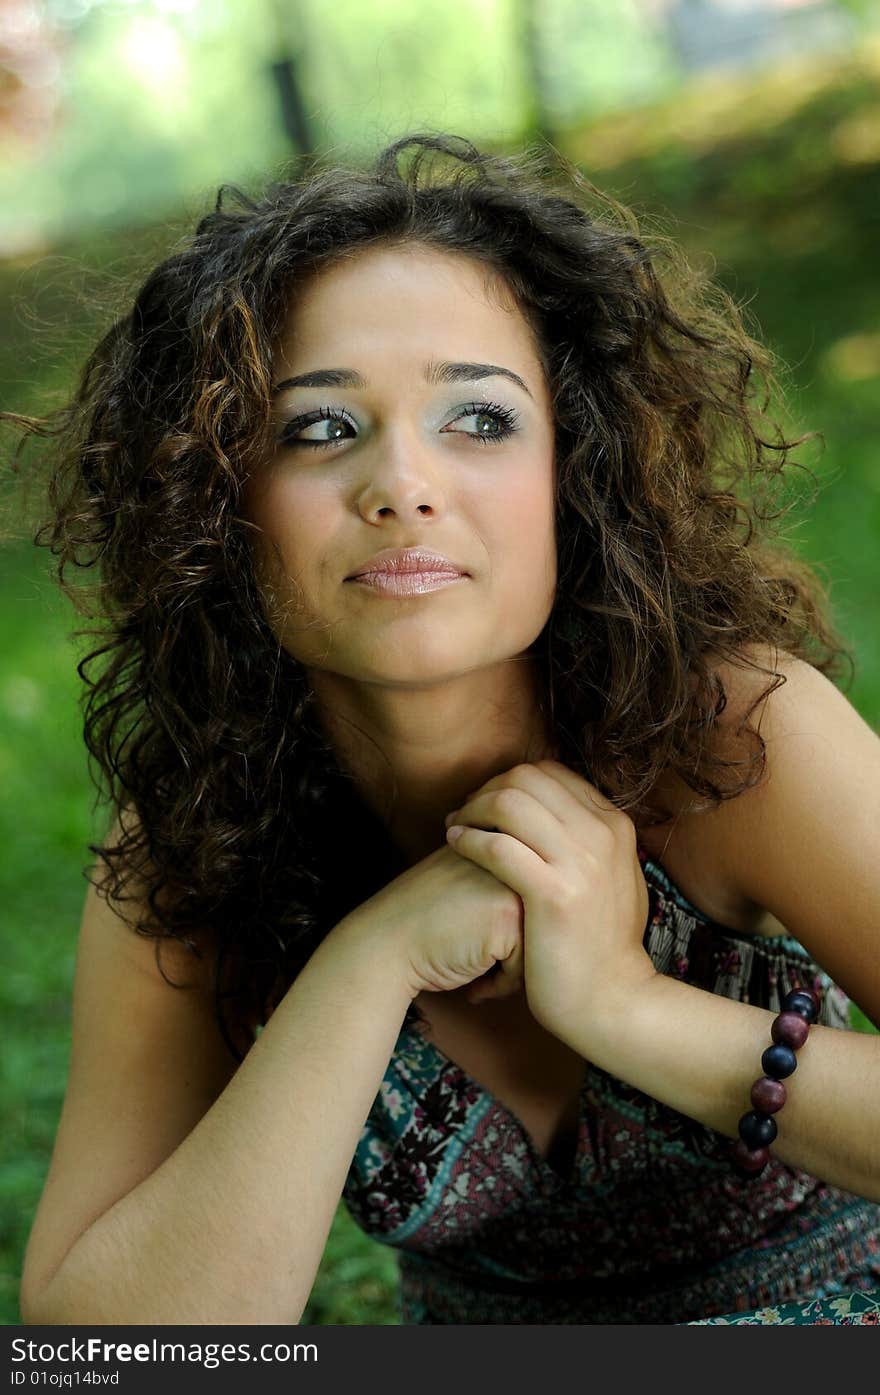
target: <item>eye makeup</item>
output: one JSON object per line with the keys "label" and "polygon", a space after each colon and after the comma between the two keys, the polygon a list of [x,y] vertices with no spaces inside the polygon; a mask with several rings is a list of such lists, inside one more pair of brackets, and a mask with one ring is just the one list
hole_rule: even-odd
{"label": "eye makeup", "polygon": [[[465,435],[483,445],[494,444],[506,439],[519,429],[519,415],[512,408],[490,401],[468,403],[460,408],[450,424],[441,429],[443,433]],[[345,426],[356,434],[357,425],[345,409],[328,404],[298,415],[285,424],[277,438],[277,443],[286,448],[302,447],[326,449],[354,438],[354,436],[330,435],[309,439],[303,438],[297,439],[299,433],[322,422]],[[494,429],[489,432],[482,431],[450,432],[451,424],[471,417],[482,418],[494,422]]]}

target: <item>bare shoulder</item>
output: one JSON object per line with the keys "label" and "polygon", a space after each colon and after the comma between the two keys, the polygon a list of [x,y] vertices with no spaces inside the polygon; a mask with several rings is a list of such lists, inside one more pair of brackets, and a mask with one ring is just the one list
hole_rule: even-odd
{"label": "bare shoulder", "polygon": [[[164,932],[152,922],[152,930],[159,934],[144,933],[134,928],[134,917],[146,919],[147,899],[154,866],[148,859],[141,873],[132,873],[126,884],[124,903],[119,903],[92,886],[87,899],[82,932],[91,932],[92,923],[102,926],[119,941],[115,952],[130,963],[133,970],[161,980],[213,1004],[219,990],[226,1002],[225,1020],[238,1048],[244,1054],[252,1046],[258,1021],[253,1004],[235,1011],[232,1004],[240,999],[232,996],[238,980],[248,972],[244,950],[227,945],[219,968],[216,927],[210,925],[188,926],[183,939]],[[124,830],[138,836],[140,825],[137,814],[129,808],[122,811],[108,833],[104,845],[115,846]],[[157,892],[156,903],[172,918],[181,889],[165,885]]]}
{"label": "bare shoulder", "polygon": [[880,1022],[880,866],[875,852],[880,814],[880,737],[834,684],[810,664],[782,654],[776,666],[787,680],[758,704],[756,724],[766,745],[766,767],[761,782],[728,802],[706,821],[715,820],[715,831],[709,834],[716,873],[740,898],[770,911],[875,1023]]}
{"label": "bare shoulder", "polygon": [[752,855],[757,810],[766,808],[766,793],[772,781],[780,782],[782,765],[809,758],[809,748],[799,739],[807,733],[827,733],[829,708],[849,710],[856,722],[862,722],[843,694],[812,665],[773,645],[754,645],[744,648],[736,660],[715,656],[709,662],[724,688],[726,704],[713,733],[713,749],[727,758],[745,759],[760,749],[754,739],[741,736],[746,727],[758,733],[764,742],[764,770],[755,786],[711,809],[700,809],[701,799],[675,772],[665,771],[655,786],[655,793],[671,817],[659,826],[640,831],[640,841],[693,903],[719,924],[770,937],[790,928],[748,891],[742,872]]}
{"label": "bare shoulder", "polygon": [[[166,976],[185,989],[203,992],[209,991],[214,954],[214,935],[209,926],[187,932],[188,944],[162,931],[148,915],[148,897],[155,868],[148,858],[138,869],[127,870],[123,899],[116,901],[110,893],[106,864],[100,858],[95,866],[86,902],[81,933],[95,934],[98,926],[118,940],[117,951],[136,971],[161,978]],[[114,848],[124,836],[139,837],[141,828],[137,813],[129,807],[122,810],[114,820],[103,842],[105,848]],[[175,895],[170,887],[163,887],[157,896],[157,902],[164,911],[173,913]],[[145,922],[141,930],[135,928],[138,921]]]}

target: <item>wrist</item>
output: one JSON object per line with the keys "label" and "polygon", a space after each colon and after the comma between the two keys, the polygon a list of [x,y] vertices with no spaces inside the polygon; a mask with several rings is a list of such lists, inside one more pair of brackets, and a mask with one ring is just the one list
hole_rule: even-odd
{"label": "wrist", "polygon": [[663,990],[664,976],[658,972],[647,954],[626,966],[620,966],[612,979],[605,980],[586,995],[581,1003],[571,1005],[548,1029],[573,1049],[603,1068],[613,1070],[611,1063],[617,1058],[620,1042],[629,1039],[635,1025]]}
{"label": "wrist", "polygon": [[366,990],[380,1001],[387,1001],[404,1014],[421,989],[414,984],[408,956],[399,952],[394,938],[377,929],[374,920],[357,908],[337,923],[321,946],[340,960],[346,967],[346,971],[362,981]]}

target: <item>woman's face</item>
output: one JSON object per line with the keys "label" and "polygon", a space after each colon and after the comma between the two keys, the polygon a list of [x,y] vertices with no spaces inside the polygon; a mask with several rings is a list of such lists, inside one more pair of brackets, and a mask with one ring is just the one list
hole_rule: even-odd
{"label": "woman's face", "polygon": [[[272,456],[246,483],[242,511],[262,531],[255,554],[267,615],[285,649],[306,666],[381,685],[427,686],[519,655],[533,643],[548,619],[557,583],[554,520],[554,430],[548,391],[530,328],[505,287],[487,290],[487,269],[463,256],[412,245],[368,249],[315,275],[297,294],[274,363],[276,443]],[[411,548],[429,550],[450,560],[464,575],[411,582],[412,595],[352,577],[378,554]]]}

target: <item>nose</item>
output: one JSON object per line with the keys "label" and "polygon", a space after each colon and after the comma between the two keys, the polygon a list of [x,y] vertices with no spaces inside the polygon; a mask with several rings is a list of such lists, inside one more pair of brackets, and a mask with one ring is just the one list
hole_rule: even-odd
{"label": "nose", "polygon": [[405,521],[416,515],[426,518],[442,515],[446,507],[445,486],[436,463],[431,461],[427,447],[412,432],[388,432],[382,440],[377,440],[375,453],[369,463],[367,475],[361,486],[358,497],[358,510],[365,521],[374,522],[393,516]]}

